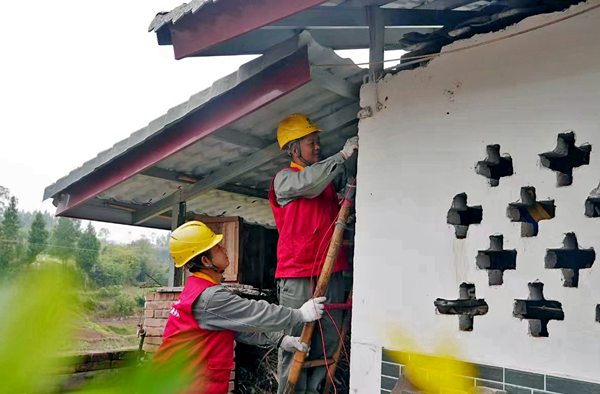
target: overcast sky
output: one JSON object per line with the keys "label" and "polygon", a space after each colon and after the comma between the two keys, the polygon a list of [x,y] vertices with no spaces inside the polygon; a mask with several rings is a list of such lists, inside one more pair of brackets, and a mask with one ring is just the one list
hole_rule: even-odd
{"label": "overcast sky", "polygon": [[[3,5],[5,20],[2,48],[1,86],[0,93],[2,116],[0,151],[0,183],[18,197],[20,209],[55,211],[50,200],[42,202],[44,188],[109,147],[128,136],[168,110],[208,86],[217,79],[235,70],[250,57],[210,58],[175,60],[170,46],[157,46],[155,34],[146,31],[156,12],[172,9],[181,4],[182,0],[106,0],[99,2],[28,0],[7,2]],[[125,241],[140,235],[139,229],[128,226],[111,226],[112,239]]]}
{"label": "overcast sky", "polygon": [[[141,0],[86,2],[71,0],[26,0],[3,3],[2,67],[0,73],[0,94],[2,117],[0,148],[0,185],[7,187],[19,200],[19,209],[55,211],[50,200],[42,202],[44,188],[166,112],[170,108],[186,100],[195,93],[207,87],[215,80],[234,71],[243,63],[253,58],[246,56],[174,60],[171,46],[158,46],[155,33],[148,33],[147,28],[157,12],[170,10],[181,4],[182,0]],[[136,227],[98,224],[109,228],[113,240],[127,242],[144,232]],[[361,62],[365,57],[354,54],[353,58]]]}

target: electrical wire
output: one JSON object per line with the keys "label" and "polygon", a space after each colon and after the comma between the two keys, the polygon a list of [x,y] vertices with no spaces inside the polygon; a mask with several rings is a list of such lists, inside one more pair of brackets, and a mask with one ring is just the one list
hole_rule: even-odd
{"label": "electrical wire", "polygon": [[[321,252],[321,248],[325,240],[328,239],[327,248],[323,248],[323,254],[327,252],[331,243],[331,237],[327,237],[329,230],[339,221],[339,211],[335,218],[328,227],[319,244],[312,266],[310,280],[311,294],[314,294],[313,286],[315,269],[317,265],[321,260],[323,256]],[[320,319],[317,323],[320,331],[324,357],[325,367],[335,393],[337,393],[337,388],[328,363],[327,354],[327,349],[325,344],[323,327]],[[329,318],[335,329],[343,347],[346,358],[349,361],[349,356],[344,342],[344,338],[342,338],[341,332],[335,320],[329,311],[326,311]]]}

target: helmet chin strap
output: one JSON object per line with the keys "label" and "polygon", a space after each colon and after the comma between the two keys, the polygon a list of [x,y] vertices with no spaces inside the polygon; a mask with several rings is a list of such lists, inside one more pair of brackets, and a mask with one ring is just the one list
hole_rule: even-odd
{"label": "helmet chin strap", "polygon": [[211,262],[211,265],[207,267],[205,267],[217,273],[221,274],[225,272],[225,270],[221,268],[219,268],[213,264]]}
{"label": "helmet chin strap", "polygon": [[297,145],[298,149],[298,159],[303,163],[306,168],[312,164],[310,163],[303,158],[301,148],[301,147],[299,140]]}

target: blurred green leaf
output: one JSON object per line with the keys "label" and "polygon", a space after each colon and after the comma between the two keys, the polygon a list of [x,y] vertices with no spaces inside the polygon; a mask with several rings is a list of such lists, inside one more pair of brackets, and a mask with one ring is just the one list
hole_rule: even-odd
{"label": "blurred green leaf", "polygon": [[[79,306],[81,302],[80,291],[75,271],[64,264],[55,264],[49,263],[27,268],[18,279],[0,290],[0,308],[3,312],[3,317],[0,321],[0,384],[2,393],[39,393],[56,392],[64,383],[77,359],[73,357],[66,357],[61,352],[72,339],[75,320],[81,318]],[[116,394],[135,393],[153,394],[176,393],[183,391],[191,381],[187,360],[184,354],[176,355],[160,365],[151,361],[141,363],[135,360],[126,368],[122,368],[102,378],[94,379],[78,392],[82,393],[112,393]]]}
{"label": "blurred green leaf", "polygon": [[191,377],[186,358],[184,352],[176,354],[167,361],[159,364],[151,361],[148,361],[122,369],[112,379],[93,381],[89,386],[78,392],[88,394],[102,393],[109,394],[159,394],[178,393],[182,392],[187,388],[191,381]]}
{"label": "blurred green leaf", "polygon": [[66,339],[72,337],[73,322],[77,314],[76,285],[72,271],[59,264],[50,264],[25,270],[11,286],[3,288],[0,292],[0,308],[3,312],[3,317],[0,321],[0,379],[4,393],[36,392],[41,390],[48,376],[64,370],[65,366],[57,357]]}

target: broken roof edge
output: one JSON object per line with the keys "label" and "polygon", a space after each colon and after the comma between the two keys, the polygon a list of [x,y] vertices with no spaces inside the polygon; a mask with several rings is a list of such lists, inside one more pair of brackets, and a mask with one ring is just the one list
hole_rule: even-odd
{"label": "broken roof edge", "polygon": [[[465,50],[486,44],[485,40],[490,38],[490,43],[502,38],[510,30],[516,30],[513,34],[520,35],[521,26],[532,20],[551,20],[570,13],[578,13],[592,4],[596,4],[597,0],[567,0],[562,8],[552,9],[549,5],[546,9],[522,8],[504,10],[488,15],[489,20],[484,23],[480,21],[477,29],[469,24],[470,20],[463,22],[464,26],[455,26],[448,30],[447,34],[453,37],[451,41],[439,43],[438,49],[433,50],[428,45],[434,45],[434,40],[428,40],[403,48],[406,52],[401,58],[401,63],[385,68],[386,74],[393,75],[400,72],[421,69],[428,66],[439,58],[448,54]],[[439,31],[425,35],[429,37],[435,37]],[[480,30],[483,25],[487,26],[495,24],[488,29]],[[508,20],[509,24],[499,23],[503,20]],[[535,14],[530,10],[536,9]],[[510,21],[515,17],[519,19]]]}
{"label": "broken roof edge", "polygon": [[170,11],[158,12],[148,27],[148,32],[157,31],[165,25],[169,23],[175,23],[182,17],[189,14],[193,14],[210,3],[215,3],[220,0],[193,0],[189,3],[184,3],[175,8]]}
{"label": "broken roof edge", "polygon": [[118,142],[108,149],[101,152],[94,158],[85,162],[65,176],[45,188],[43,200],[57,196],[71,186],[97,170],[113,162],[124,155],[132,149],[143,144],[152,138],[162,133],[194,112],[238,86],[273,65],[291,55],[301,48],[307,46],[308,52],[309,66],[313,67],[313,60],[319,64],[324,62],[328,64],[337,63],[346,66],[356,68],[357,72],[365,71],[356,65],[349,59],[340,57],[331,49],[320,45],[312,37],[309,32],[301,31],[298,35],[271,48],[263,55],[240,66],[237,71],[214,82],[210,87],[195,94],[187,101],[169,109],[167,113],[153,120],[145,127],[136,131],[128,137]]}

